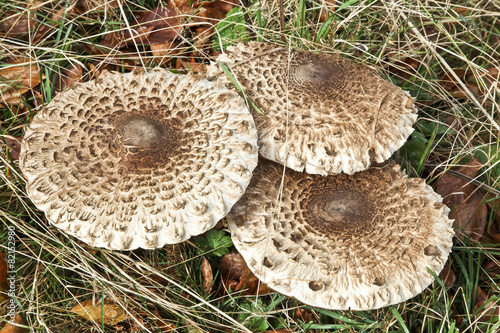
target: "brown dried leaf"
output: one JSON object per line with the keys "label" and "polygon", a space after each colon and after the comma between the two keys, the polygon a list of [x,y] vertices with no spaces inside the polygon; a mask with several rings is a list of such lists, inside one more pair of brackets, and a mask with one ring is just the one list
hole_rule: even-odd
{"label": "brown dried leaf", "polygon": [[470,240],[474,242],[478,242],[483,237],[488,220],[488,209],[483,200],[483,196],[478,193],[474,193],[467,201],[459,203],[450,213],[449,218],[454,219],[453,226],[459,238],[465,234],[469,236]]}
{"label": "brown dried leaf", "polygon": [[119,305],[105,302],[103,307],[99,302],[94,306],[92,300],[86,300],[75,306],[71,311],[72,312],[90,321],[95,321],[101,324],[101,319],[104,318],[104,324],[109,325],[115,325],[122,321],[129,319],[132,319],[123,308]]}
{"label": "brown dried leaf", "polygon": [[88,12],[89,11],[102,10],[106,10],[107,8],[116,9],[114,8],[119,8],[119,4],[122,3],[123,5],[123,0],[79,0],[77,5],[83,7],[84,11]]}
{"label": "brown dried leaf", "polygon": [[83,76],[83,72],[82,68],[78,63],[68,68],[63,69],[56,77],[54,81],[54,86],[55,90],[59,92],[64,90],[68,88],[77,82],[81,81]]}
{"label": "brown dried leaf", "polygon": [[[444,174],[435,187],[436,192],[442,196],[445,204],[451,208],[464,201],[475,190],[475,186],[467,180],[462,179],[450,174]],[[482,165],[479,160],[475,159],[457,169],[456,172],[460,173],[471,178],[475,178]]]}
{"label": "brown dried leaf", "polygon": [[12,104],[17,105],[20,103],[20,96],[36,86],[41,82],[40,73],[36,64],[31,64],[30,58],[20,58],[6,62],[9,66],[0,69],[0,85],[1,103],[8,105]]}
{"label": "brown dried leaf", "polygon": [[39,1],[28,2],[25,9],[20,12],[18,11],[9,11],[3,14],[3,18],[4,17],[0,23],[0,38],[14,38],[26,33],[36,25],[36,13],[40,8],[43,2]]}
{"label": "brown dried leaf", "polygon": [[181,60],[183,59],[178,58],[176,64],[176,69],[186,72],[197,74],[205,75],[207,71],[208,65],[197,62],[193,60],[189,61],[190,62]]}
{"label": "brown dried leaf", "polygon": [[207,295],[211,293],[212,289],[213,279],[213,275],[212,268],[208,260],[204,257],[202,257],[201,272],[202,272],[203,282],[203,291],[205,295]]}
{"label": "brown dried leaf", "polygon": [[99,43],[98,45],[103,47],[90,46],[91,52],[93,54],[106,54],[110,53],[114,49],[118,49],[126,46],[124,32],[120,30],[116,30],[114,31],[110,31],[105,34],[103,39]]}
{"label": "brown dried leaf", "polygon": [[[460,99],[468,99],[470,98],[470,94],[464,89],[460,86],[456,86],[451,89],[451,93],[455,98]],[[466,89],[470,91],[473,95],[478,95],[479,93],[479,89],[477,85],[477,84],[472,85],[474,84],[467,83],[466,85]]]}
{"label": "brown dried leaf", "polygon": [[482,268],[490,274],[500,274],[500,257],[496,256],[491,260],[487,261],[482,265]]}
{"label": "brown dried leaf", "polygon": [[42,38],[51,30],[58,27],[59,23],[62,19],[64,15],[68,16],[74,9],[74,5],[67,8],[63,7],[58,10],[52,14],[48,22],[43,22],[35,33],[32,42],[34,45],[41,41]]}
{"label": "brown dried leaf", "polygon": [[0,69],[0,76],[14,84],[28,88],[32,88],[38,85],[41,81],[37,64],[33,64],[29,58],[19,58],[14,60],[8,61],[7,64],[11,66],[4,67]]}
{"label": "brown dried leaf", "polygon": [[165,43],[159,44],[151,44],[150,47],[155,60],[158,65],[159,66],[171,60],[174,56],[180,54],[178,53],[183,51],[182,50],[174,47],[178,44],[174,41],[170,41]]}
{"label": "brown dried leaf", "polygon": [[3,140],[4,139],[8,149],[8,151],[12,159],[15,161],[19,160],[19,158],[21,146],[22,137],[3,136]]}
{"label": "brown dried leaf", "polygon": [[211,46],[211,41],[214,31],[214,27],[209,27],[203,26],[201,27],[193,29],[196,36],[194,42],[194,46],[195,52],[193,53],[197,56],[200,55],[204,53],[208,53],[208,50]]}
{"label": "brown dried leaf", "polygon": [[[454,75],[453,75],[449,73],[445,73],[441,78],[439,82],[446,90],[451,91],[451,89],[458,86],[459,84]],[[453,71],[460,80],[465,81],[466,71],[462,69],[453,69]]]}
{"label": "brown dried leaf", "polygon": [[313,314],[311,311],[303,308],[298,308],[296,309],[295,309],[293,317],[295,320],[299,320],[306,323],[313,322],[315,321]]}
{"label": "brown dried leaf", "polygon": [[176,326],[173,324],[166,322],[161,319],[157,319],[156,322],[156,324],[161,331],[161,332],[166,333],[171,333],[176,332]]}
{"label": "brown dried leaf", "polygon": [[462,129],[463,125],[462,120],[454,115],[450,115],[446,117],[444,121],[448,126],[458,132],[459,131]]}
{"label": "brown dried leaf", "polygon": [[24,320],[21,315],[16,315],[14,321],[12,322],[7,322],[5,326],[0,330],[0,333],[28,333],[31,331],[27,328],[21,326],[26,326],[26,324]]}
{"label": "brown dried leaf", "polygon": [[242,295],[259,295],[271,292],[267,285],[259,281],[257,277],[250,271],[243,258],[239,253],[230,253],[221,258],[218,267],[221,273],[222,282],[226,290],[229,290],[233,292],[243,291]]}
{"label": "brown dried leaf", "polygon": [[150,312],[155,316],[152,318],[155,322],[159,329],[160,328],[163,333],[171,333],[176,332],[176,326],[170,323],[169,323],[162,318],[161,317],[159,312],[155,309],[154,309]]}
{"label": "brown dried leaf", "polygon": [[451,269],[451,266],[448,260],[439,275],[439,277],[444,284],[446,288],[451,288],[456,280],[456,277],[454,273]]}
{"label": "brown dried leaf", "polygon": [[225,18],[225,16],[235,5],[239,5],[241,1],[237,0],[222,0],[224,1],[218,0],[214,0],[216,1],[204,1],[200,2],[201,6],[205,8],[212,8],[223,14]]}
{"label": "brown dried leaf", "polygon": [[337,3],[333,0],[326,0],[321,8],[319,16],[319,21],[322,23],[324,23],[335,11],[337,7]]}
{"label": "brown dried leaf", "polygon": [[500,318],[500,306],[493,301],[489,299],[482,289],[478,285],[476,296],[476,303],[474,307],[474,314],[484,305],[483,309],[478,313],[477,313],[475,317],[478,323],[497,322]]}
{"label": "brown dried leaf", "polygon": [[154,29],[154,30],[143,43],[146,44],[162,44],[175,39],[181,35],[184,28],[183,26],[181,17],[179,16],[174,8],[164,7],[159,7],[152,10],[144,12],[136,12],[136,20],[139,26]]}
{"label": "brown dried leaf", "polygon": [[417,74],[418,68],[423,61],[419,58],[405,56],[406,52],[402,54],[400,50],[388,51],[386,56],[388,59],[390,64],[389,69],[391,72],[400,77],[407,80],[411,78]]}
{"label": "brown dried leaf", "polygon": [[[206,30],[209,24],[212,28],[225,18],[225,14],[216,8],[211,7],[207,5],[205,6],[201,6],[192,14],[194,14],[192,18],[189,22],[190,24],[197,23],[201,24]],[[206,4],[210,4],[207,1]]]}
{"label": "brown dried leaf", "polygon": [[8,299],[9,299],[8,294],[9,287],[9,283],[7,279],[7,275],[8,267],[2,251],[0,249],[0,303]]}

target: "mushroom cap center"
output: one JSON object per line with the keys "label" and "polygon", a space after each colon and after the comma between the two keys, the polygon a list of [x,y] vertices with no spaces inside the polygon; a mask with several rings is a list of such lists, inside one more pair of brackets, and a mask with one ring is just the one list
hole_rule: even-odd
{"label": "mushroom cap center", "polygon": [[133,173],[144,168],[151,169],[155,165],[159,167],[166,166],[170,163],[182,163],[185,154],[183,152],[189,145],[201,140],[201,138],[196,138],[194,133],[188,130],[183,129],[183,122],[178,118],[170,116],[162,118],[152,112],[148,112],[140,113],[132,112],[119,115],[115,120],[113,125],[114,129],[111,148],[112,153],[120,157],[121,161],[121,165],[127,173]]}
{"label": "mushroom cap center", "polygon": [[322,189],[320,188],[312,189],[309,193],[306,206],[306,218],[312,228],[326,235],[332,234],[338,236],[345,233],[349,234],[355,231],[368,231],[371,229],[375,210],[368,197],[362,191],[352,190],[346,190],[326,187]]}
{"label": "mushroom cap center", "polygon": [[319,59],[315,59],[308,63],[295,66],[293,68],[292,76],[295,81],[301,83],[316,87],[327,86],[340,90],[348,79],[344,71],[339,64],[323,61]]}
{"label": "mushroom cap center", "polygon": [[152,148],[160,142],[163,134],[161,127],[157,122],[151,119],[139,118],[131,118],[124,122],[118,129],[118,131],[122,138],[124,146],[130,147],[132,149]]}

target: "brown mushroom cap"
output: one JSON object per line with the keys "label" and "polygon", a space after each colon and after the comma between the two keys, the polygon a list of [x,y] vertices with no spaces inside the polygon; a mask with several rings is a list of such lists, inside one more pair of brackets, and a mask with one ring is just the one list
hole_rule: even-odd
{"label": "brown mushroom cap", "polygon": [[447,217],[449,210],[442,202],[442,198],[437,194],[421,179],[408,178],[394,162],[372,167],[351,177],[344,174],[333,176],[310,175],[289,170],[283,175],[284,167],[272,162],[260,160],[246,193],[227,216],[235,246],[245,259],[249,267],[260,280],[278,292],[294,297],[309,305],[334,309],[368,310],[404,301],[418,294],[434,280],[428,268],[437,274],[442,270],[451,249],[453,236],[452,221]]}
{"label": "brown mushroom cap", "polygon": [[[251,109],[259,134],[260,153],[264,157],[283,164],[295,170],[324,175],[343,172],[350,174],[366,169],[373,161],[380,163],[386,160],[403,145],[413,130],[412,126],[417,117],[411,96],[400,88],[374,74],[366,67],[333,54],[319,54],[308,51],[294,50],[271,44],[249,42],[230,47],[216,59],[228,66],[246,94],[263,113]],[[212,67],[211,74],[222,78],[220,68]]]}
{"label": "brown mushroom cap", "polygon": [[241,97],[218,82],[212,82],[192,76],[175,75],[165,70],[157,69],[146,73],[140,70],[125,74],[105,74],[96,80],[80,84],[57,96],[33,119],[22,144],[20,166],[27,179],[27,193],[38,208],[43,210],[51,223],[93,246],[122,250],[138,248],[153,248],[180,242],[212,228],[244,193],[257,163],[257,134],[253,120]]}

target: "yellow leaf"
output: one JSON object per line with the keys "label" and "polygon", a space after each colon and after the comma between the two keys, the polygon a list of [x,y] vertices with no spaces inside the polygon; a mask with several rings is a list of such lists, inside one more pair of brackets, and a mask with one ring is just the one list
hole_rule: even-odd
{"label": "yellow leaf", "polygon": [[122,321],[126,320],[131,318],[125,310],[120,306],[116,304],[110,303],[100,304],[93,305],[92,300],[87,300],[74,307],[71,311],[72,312],[88,320],[92,320],[102,324],[101,319],[104,319],[104,324],[109,325],[115,325]]}

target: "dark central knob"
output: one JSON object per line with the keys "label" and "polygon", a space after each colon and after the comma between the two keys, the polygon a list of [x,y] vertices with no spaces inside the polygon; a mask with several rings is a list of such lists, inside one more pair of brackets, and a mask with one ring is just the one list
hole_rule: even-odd
{"label": "dark central knob", "polygon": [[309,206],[312,214],[325,221],[325,223],[331,222],[332,223],[342,223],[348,221],[359,221],[363,219],[365,208],[364,203],[359,201],[359,197],[355,195],[329,195],[314,202]]}
{"label": "dark central knob", "polygon": [[119,131],[122,138],[123,145],[131,149],[138,148],[136,149],[151,148],[160,142],[162,138],[162,133],[161,126],[151,119],[137,118],[132,118],[123,123]]}
{"label": "dark central knob", "polygon": [[312,61],[312,62],[295,67],[294,72],[295,80],[299,82],[303,82],[315,86],[322,86],[326,85],[341,88],[344,84],[345,76],[343,71],[341,67],[335,64],[323,62],[316,60]]}
{"label": "dark central knob", "polygon": [[336,191],[333,189],[324,189],[322,194],[318,188],[314,195],[310,195],[308,199],[307,209],[307,213],[310,226],[326,235],[331,234],[341,234],[352,229],[365,230],[370,226],[374,213],[374,209],[364,194],[356,191]]}

